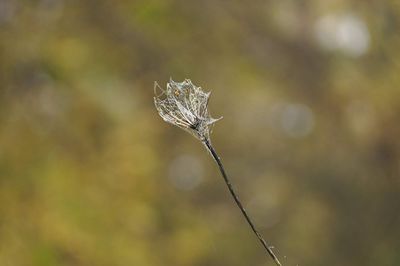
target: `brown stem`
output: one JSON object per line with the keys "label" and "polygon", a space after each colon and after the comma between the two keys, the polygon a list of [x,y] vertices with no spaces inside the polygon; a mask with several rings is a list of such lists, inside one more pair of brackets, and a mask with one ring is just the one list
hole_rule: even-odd
{"label": "brown stem", "polygon": [[243,206],[236,193],[227,175],[220,159],[213,147],[208,139],[206,139],[202,141],[206,147],[211,154],[213,158],[217,164],[224,180],[236,204],[239,208],[244,216],[247,222],[250,226],[252,230],[259,240],[268,253],[272,258],[276,264],[276,265],[281,266],[281,264],[277,257],[274,253],[271,248],[264,239],[258,231],[251,220]]}

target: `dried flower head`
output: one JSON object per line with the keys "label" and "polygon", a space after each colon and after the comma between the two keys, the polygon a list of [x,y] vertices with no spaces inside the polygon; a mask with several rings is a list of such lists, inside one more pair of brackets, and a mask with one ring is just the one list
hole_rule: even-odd
{"label": "dried flower head", "polygon": [[182,82],[175,82],[171,79],[167,86],[166,90],[162,89],[156,82],[154,87],[155,93],[154,102],[160,116],[167,122],[177,126],[187,131],[202,141],[209,140],[210,128],[212,124],[222,118],[215,119],[211,117],[207,108],[210,92],[204,92],[200,87],[196,87],[188,78]]}
{"label": "dried flower head", "polygon": [[281,266],[281,264],[271,248],[258,231],[244,208],[235,191],[226,173],[220,158],[211,144],[209,137],[210,133],[210,127],[221,118],[215,119],[211,117],[207,108],[210,93],[203,92],[201,88],[195,86],[188,78],[182,82],[175,82],[171,79],[167,86],[166,90],[162,89],[156,82],[154,87],[155,93],[154,102],[160,116],[167,122],[177,126],[187,131],[203,142],[205,146],[217,164],[224,180],[236,204],[241,211],[252,230],[268,253],[275,262],[277,266]]}

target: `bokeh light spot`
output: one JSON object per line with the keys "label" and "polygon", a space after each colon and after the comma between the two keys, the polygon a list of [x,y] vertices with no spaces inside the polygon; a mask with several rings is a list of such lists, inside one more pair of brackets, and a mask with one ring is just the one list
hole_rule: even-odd
{"label": "bokeh light spot", "polygon": [[338,50],[351,57],[358,57],[364,54],[368,51],[370,40],[370,36],[368,28],[365,22],[357,16],[350,14],[344,15],[328,15],[321,18],[316,22],[315,29],[315,35],[318,43],[324,50]]}
{"label": "bokeh light spot", "polygon": [[200,184],[203,178],[203,167],[200,161],[196,157],[191,155],[186,154],[176,157],[172,162],[169,169],[169,179],[172,185],[179,189],[184,190],[189,190],[193,189]]}

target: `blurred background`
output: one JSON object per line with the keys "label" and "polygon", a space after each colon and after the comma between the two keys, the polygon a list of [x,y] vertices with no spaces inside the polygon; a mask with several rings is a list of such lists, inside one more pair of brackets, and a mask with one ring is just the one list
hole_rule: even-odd
{"label": "blurred background", "polygon": [[130,1],[0,0],[0,266],[50,265],[217,266],[273,265],[234,204],[213,161],[199,141],[183,131],[163,122],[156,112],[153,102],[153,85],[156,80],[163,87],[171,77],[178,82],[188,77],[197,85],[212,91],[210,109],[213,117],[225,117],[215,125],[212,139],[245,206],[262,233],[285,265],[400,266],[400,122],[400,5],[398,0],[379,1],[333,0],[327,1],[269,0],[257,1],[134,0]]}

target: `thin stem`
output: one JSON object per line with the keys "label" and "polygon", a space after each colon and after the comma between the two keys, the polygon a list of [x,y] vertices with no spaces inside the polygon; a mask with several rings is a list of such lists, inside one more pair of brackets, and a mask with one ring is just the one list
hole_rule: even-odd
{"label": "thin stem", "polygon": [[250,226],[252,230],[259,240],[268,253],[272,258],[276,264],[276,265],[281,266],[281,264],[277,257],[274,253],[271,248],[264,239],[258,231],[244,208],[235,191],[227,175],[220,159],[213,147],[208,139],[206,139],[202,141],[211,154],[213,158],[217,164],[224,180],[236,204],[239,208],[244,216],[247,222]]}

